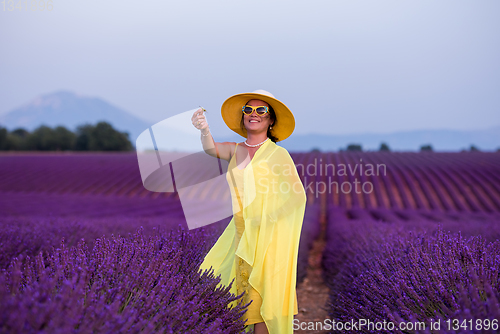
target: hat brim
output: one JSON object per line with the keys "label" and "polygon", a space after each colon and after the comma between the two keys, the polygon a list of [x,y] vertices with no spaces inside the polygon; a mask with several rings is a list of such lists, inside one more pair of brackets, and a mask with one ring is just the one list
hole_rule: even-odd
{"label": "hat brim", "polygon": [[272,135],[277,138],[277,141],[281,141],[287,138],[293,133],[295,126],[295,120],[293,115],[289,108],[283,103],[275,98],[263,94],[253,93],[241,93],[230,97],[222,104],[221,111],[223,120],[230,129],[244,137],[247,138],[247,133],[246,128],[241,128],[242,107],[250,100],[254,99],[263,101],[269,104],[274,110],[276,117],[276,121],[271,130]]}

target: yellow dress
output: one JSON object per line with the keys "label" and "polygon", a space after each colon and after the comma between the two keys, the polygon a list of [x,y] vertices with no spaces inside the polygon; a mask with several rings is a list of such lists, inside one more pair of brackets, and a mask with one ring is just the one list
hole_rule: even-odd
{"label": "yellow dress", "polygon": [[280,334],[293,333],[293,316],[298,313],[297,297],[295,292],[298,248],[306,202],[306,195],[293,161],[285,149],[268,139],[256,152],[248,165],[241,170],[236,166],[235,155],[231,159],[226,176],[231,193],[233,210],[233,218],[215,244],[208,253],[200,267],[203,270],[213,269],[216,276],[221,275],[221,285],[229,286],[234,279],[231,289],[232,294],[240,294],[245,290],[244,303],[253,300],[244,316],[247,325],[264,321],[270,334]]}
{"label": "yellow dress", "polygon": [[[254,324],[260,322],[264,322],[260,313],[260,309],[262,302],[261,295],[250,285],[248,280],[252,271],[252,267],[243,259],[236,255],[235,256],[236,275],[235,280],[238,295],[244,292],[243,300],[244,304],[252,303],[248,307],[247,311],[243,317],[246,321],[246,325]],[[243,181],[245,168],[241,169],[236,165],[236,154],[233,155],[228,166],[228,170],[232,170],[232,173],[227,173],[226,176],[230,188],[233,205],[234,220],[236,229],[236,247],[238,247],[240,239],[243,234],[245,227],[242,211],[236,211],[241,208],[244,201],[244,183]]]}

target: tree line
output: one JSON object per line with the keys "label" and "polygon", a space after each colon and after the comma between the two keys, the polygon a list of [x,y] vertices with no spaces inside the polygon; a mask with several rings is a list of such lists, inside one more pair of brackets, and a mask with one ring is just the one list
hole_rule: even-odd
{"label": "tree line", "polygon": [[[363,151],[362,146],[361,144],[349,144],[344,148],[340,148],[339,150],[340,152],[349,151],[361,152]],[[434,152],[433,148],[431,144],[420,145],[420,152]],[[387,143],[382,142],[379,147],[378,151],[385,152],[390,152],[391,150]],[[480,152],[480,151],[475,145],[471,145],[469,149],[469,150],[462,149],[461,152]],[[314,151],[319,152],[320,150],[316,148],[311,151]],[[500,152],[500,148],[498,148],[496,152]]]}
{"label": "tree line", "polygon": [[58,126],[54,128],[42,125],[30,132],[22,128],[18,128],[12,131],[8,131],[5,127],[0,126],[0,150],[4,151],[9,150],[20,151],[24,150],[35,151],[131,151],[135,149],[129,139],[129,133],[117,131],[108,122],[102,121],[94,125],[88,123],[83,125],[78,126],[74,133],[63,126]]}

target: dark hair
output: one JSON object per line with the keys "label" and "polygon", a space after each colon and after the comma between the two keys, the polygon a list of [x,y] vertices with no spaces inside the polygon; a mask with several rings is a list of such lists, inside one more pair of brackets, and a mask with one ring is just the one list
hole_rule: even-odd
{"label": "dark hair", "polygon": [[[272,126],[275,127],[277,123],[277,119],[274,110],[270,104],[269,106],[269,111],[270,119],[275,122],[273,122]],[[275,143],[279,141],[279,139],[273,135],[271,134],[272,130],[268,128],[267,131],[267,137],[269,137],[271,141],[272,141]],[[242,115],[240,123],[240,128],[243,130],[245,130],[244,123],[244,115],[242,112]]]}

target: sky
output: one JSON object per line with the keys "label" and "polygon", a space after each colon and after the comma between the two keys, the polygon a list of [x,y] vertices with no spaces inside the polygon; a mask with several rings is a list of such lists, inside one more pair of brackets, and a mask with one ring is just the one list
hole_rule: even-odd
{"label": "sky", "polygon": [[340,134],[363,133],[384,133],[409,130],[436,129],[474,130],[500,125],[500,0],[381,0],[275,1],[271,0],[179,1],[51,0],[52,10],[29,11],[25,8],[8,11],[9,5],[0,3],[0,114],[6,113],[41,95],[64,89],[83,95],[99,97],[153,124],[182,112],[201,106],[208,110],[207,118],[213,133],[224,136],[232,134],[220,117],[220,108],[225,99],[235,94],[262,89],[269,91],[293,111],[296,121],[295,133]]}

